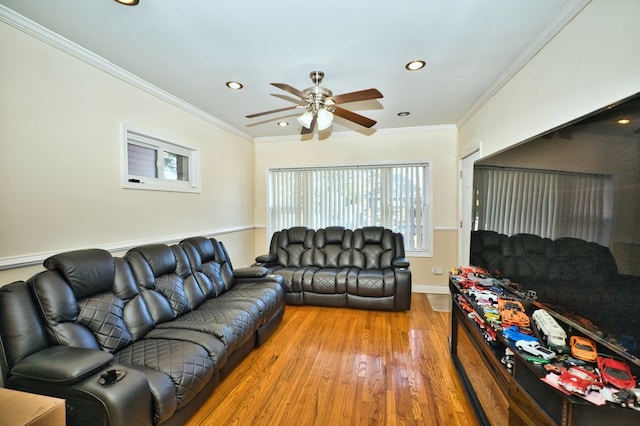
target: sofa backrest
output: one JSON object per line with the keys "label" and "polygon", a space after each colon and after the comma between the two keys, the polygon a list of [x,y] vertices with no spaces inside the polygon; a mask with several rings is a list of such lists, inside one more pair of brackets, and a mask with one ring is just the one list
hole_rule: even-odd
{"label": "sofa backrest", "polygon": [[340,227],[337,226],[333,227],[329,227],[315,231],[313,257],[313,265],[323,268],[334,268],[350,266],[353,231]]}
{"label": "sofa backrest", "polygon": [[19,281],[0,287],[0,387],[4,387],[10,369],[17,363],[26,357],[49,346],[49,342],[45,328],[26,282]]}
{"label": "sofa backrest", "polygon": [[392,259],[405,257],[403,235],[382,227],[365,227],[352,230],[339,226],[333,226],[314,230],[303,227],[295,227],[288,229],[284,229],[273,234],[270,246],[270,254],[277,257],[276,262],[282,267],[297,267],[314,266],[322,268],[334,267],[353,267],[363,269],[382,269],[391,267]]}
{"label": "sofa backrest", "polygon": [[535,281],[563,279],[568,276],[577,276],[581,274],[591,274],[602,277],[616,275],[618,272],[615,260],[609,248],[595,243],[573,238],[560,238],[553,240],[530,234],[517,234],[509,237],[492,231],[473,231],[471,237],[470,261],[473,265],[482,267],[492,273],[498,270],[506,277],[518,281],[530,280]]}
{"label": "sofa backrest", "polygon": [[234,285],[235,280],[232,265],[228,254],[223,244],[215,239],[198,236],[183,240],[180,244],[187,256],[193,275],[206,297],[216,297],[228,290]]}
{"label": "sofa backrest", "polygon": [[288,229],[284,229],[275,233],[272,237],[271,252],[277,255],[278,262],[281,266],[288,267],[294,267],[307,266],[312,264],[313,248],[315,232],[305,227],[293,227]]}
{"label": "sofa backrest", "polygon": [[352,266],[364,269],[379,269],[390,268],[392,260],[397,257],[404,257],[404,251],[402,238],[402,234],[396,233],[388,229],[381,227],[365,227],[354,230],[353,235],[353,243]]}
{"label": "sofa backrest", "polygon": [[134,279],[155,323],[160,323],[169,321],[194,309],[207,298],[193,276],[186,254],[180,245],[151,244],[133,248],[126,253],[124,257],[131,267]]}
{"label": "sofa backrest", "polygon": [[50,339],[58,345],[73,346],[114,352],[132,342],[133,338],[124,320],[124,313],[126,301],[112,291],[116,275],[116,262],[109,252],[98,249],[91,249],[61,253],[45,260],[44,266],[48,269],[31,277],[28,282],[44,320]]}

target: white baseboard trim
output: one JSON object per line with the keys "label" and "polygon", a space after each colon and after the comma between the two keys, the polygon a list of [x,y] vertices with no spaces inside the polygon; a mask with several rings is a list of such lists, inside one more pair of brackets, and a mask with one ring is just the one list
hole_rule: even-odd
{"label": "white baseboard trim", "polygon": [[412,292],[419,293],[442,294],[450,294],[448,286],[438,285],[412,285]]}

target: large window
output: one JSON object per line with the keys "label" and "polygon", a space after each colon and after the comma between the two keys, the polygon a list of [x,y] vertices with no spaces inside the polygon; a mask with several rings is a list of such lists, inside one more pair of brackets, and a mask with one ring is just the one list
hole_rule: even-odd
{"label": "large window", "polygon": [[124,155],[123,180],[123,188],[191,192],[200,192],[199,166],[199,154],[198,150],[154,136],[142,131],[123,126],[123,151]]}
{"label": "large window", "polygon": [[352,229],[365,226],[383,226],[403,234],[406,252],[430,252],[431,244],[430,193],[429,168],[427,163],[377,166],[362,166],[284,169],[273,169],[269,171],[269,233],[294,226],[305,226],[314,229],[330,226],[342,226]]}
{"label": "large window", "polygon": [[564,237],[574,237],[608,246],[611,232],[612,210],[612,176],[536,170],[489,167],[476,167],[474,173],[475,211],[474,230],[490,230],[509,235],[520,233],[529,233],[553,239]]}

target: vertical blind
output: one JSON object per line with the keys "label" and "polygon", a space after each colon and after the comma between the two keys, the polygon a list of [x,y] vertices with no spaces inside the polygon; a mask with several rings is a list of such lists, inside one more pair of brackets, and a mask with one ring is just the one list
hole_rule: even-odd
{"label": "vertical blind", "polygon": [[270,169],[269,222],[270,232],[294,226],[306,226],[313,229],[323,228],[329,226],[342,226],[352,229],[365,226],[383,226],[403,234],[405,242],[405,248],[409,251],[424,251],[427,246],[425,227],[427,211],[426,183],[428,167],[426,163],[408,165],[343,167],[292,169]]}
{"label": "vertical blind", "polygon": [[612,176],[520,169],[512,169],[485,167],[476,167],[474,173],[474,192],[476,197],[474,205],[474,229],[491,230],[508,235],[519,233],[530,233],[553,239],[564,237],[574,237],[608,246],[611,232],[612,208]]}

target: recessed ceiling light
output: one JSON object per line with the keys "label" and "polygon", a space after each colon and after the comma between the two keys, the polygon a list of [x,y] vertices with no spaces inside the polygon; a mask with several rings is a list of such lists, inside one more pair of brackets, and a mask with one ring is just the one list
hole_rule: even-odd
{"label": "recessed ceiling light", "polygon": [[289,123],[285,121],[281,121],[276,124],[281,127],[285,127],[289,125]]}
{"label": "recessed ceiling light", "polygon": [[406,111],[401,112],[397,113],[398,116],[402,117],[410,115],[410,112]]}
{"label": "recessed ceiling light", "polygon": [[138,4],[139,2],[139,0],[114,0],[117,2],[124,5],[130,6],[134,6]]}
{"label": "recessed ceiling light", "polygon": [[405,68],[410,71],[414,71],[422,69],[426,64],[426,62],[422,60],[415,60],[410,62],[405,65]]}
{"label": "recessed ceiling light", "polygon": [[233,90],[239,90],[243,88],[243,85],[240,83],[236,81],[230,81],[225,83],[227,87]]}
{"label": "recessed ceiling light", "polygon": [[619,124],[628,124],[632,121],[628,119],[621,119],[616,122]]}

